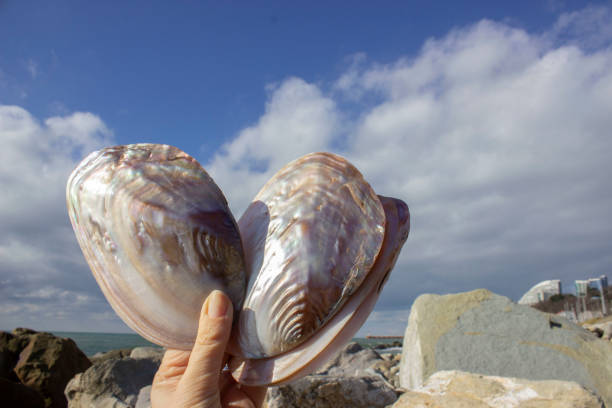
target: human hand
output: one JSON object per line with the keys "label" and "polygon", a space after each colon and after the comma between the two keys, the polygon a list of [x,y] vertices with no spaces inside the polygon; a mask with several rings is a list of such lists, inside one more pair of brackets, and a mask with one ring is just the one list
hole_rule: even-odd
{"label": "human hand", "polygon": [[202,306],[197,338],[192,351],[168,349],[154,378],[151,391],[151,400],[152,408],[188,407],[209,408],[231,407],[256,408],[261,407],[267,388],[242,386],[235,382],[230,373],[222,371],[228,357],[225,350],[231,332],[233,311],[231,301],[222,291],[214,290],[208,297]]}

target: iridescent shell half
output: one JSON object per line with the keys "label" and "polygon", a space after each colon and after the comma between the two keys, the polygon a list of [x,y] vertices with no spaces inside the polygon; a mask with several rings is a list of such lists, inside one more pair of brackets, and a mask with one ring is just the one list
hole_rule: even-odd
{"label": "iridescent shell half", "polygon": [[356,168],[339,156],[327,153],[313,153],[290,163],[278,172],[261,190],[238,222],[243,242],[249,279],[247,296],[240,314],[235,333],[241,356],[259,358],[274,356],[292,349],[309,338],[331,319],[363,282],[375,262],[384,238],[385,214],[380,200]]}
{"label": "iridescent shell half", "polygon": [[236,357],[230,360],[230,369],[235,380],[245,385],[255,386],[283,384],[312,373],[337,353],[347,342],[351,340],[369,316],[409,234],[410,224],[410,217],[407,205],[402,200],[379,196],[385,212],[386,217],[384,242],[375,263],[360,286],[331,319],[319,329],[316,335],[311,337],[291,350],[277,356],[259,359]]}
{"label": "iridescent shell half", "polygon": [[230,296],[236,310],[242,305],[245,291],[245,270],[241,240],[236,223],[219,188],[195,160],[177,148],[165,145],[138,144],[107,148],[89,155],[71,174],[67,187],[67,201],[70,219],[82,250],[97,282],[116,313],[134,330],[154,343],[171,348],[190,349],[195,341],[201,305],[208,293],[214,289],[221,289]]}

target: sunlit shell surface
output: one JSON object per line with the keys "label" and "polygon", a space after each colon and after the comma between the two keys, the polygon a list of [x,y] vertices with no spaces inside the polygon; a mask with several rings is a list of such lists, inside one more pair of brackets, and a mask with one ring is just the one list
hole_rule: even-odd
{"label": "sunlit shell surface", "polygon": [[245,271],[240,238],[236,223],[219,188],[193,158],[176,148],[164,145],[140,144],[108,148],[91,154],[71,173],[67,188],[67,202],[71,221],[81,248],[101,289],[116,312],[131,328],[154,343],[173,348],[191,349],[195,339],[200,309],[205,296],[213,289],[221,289],[230,296],[235,308],[239,308],[243,301],[245,288]]}
{"label": "sunlit shell surface", "polygon": [[247,270],[250,274],[247,295],[236,329],[238,343],[244,356],[254,358],[274,356],[291,349],[306,340],[335,314],[361,284],[374,264],[384,238],[385,213],[379,199],[357,169],[341,157],[327,153],[314,153],[292,162],[279,171],[261,190],[238,222],[246,255]]}
{"label": "sunlit shell surface", "polygon": [[362,284],[339,311],[322,327],[318,333],[291,350],[278,356],[260,359],[234,358],[229,362],[233,377],[240,383],[253,386],[282,384],[297,379],[314,371],[337,353],[347,342],[351,340],[369,316],[408,236],[410,225],[410,217],[407,205],[402,200],[379,196],[386,215],[385,236],[382,248],[374,265]]}
{"label": "sunlit shell surface", "polygon": [[259,192],[237,224],[234,220],[222,192],[194,159],[178,149],[167,145],[139,144],[107,148],[89,155],[71,174],[67,188],[68,211],[77,239],[99,285],[114,310],[133,329],[154,343],[171,348],[190,349],[195,340],[202,302],[212,289],[220,289],[230,296],[236,312],[232,337],[226,351],[232,355],[229,364],[233,377],[243,385],[280,384],[303,376],[320,366],[351,339],[368,317],[408,235],[410,225],[408,208],[401,200],[377,196],[356,168],[343,158],[329,153],[312,153],[292,162],[279,171]]}

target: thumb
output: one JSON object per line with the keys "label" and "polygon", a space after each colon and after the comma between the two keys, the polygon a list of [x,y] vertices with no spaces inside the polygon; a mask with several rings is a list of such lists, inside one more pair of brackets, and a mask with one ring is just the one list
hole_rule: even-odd
{"label": "thumb", "polygon": [[224,361],[224,353],[231,331],[233,314],[231,301],[224,293],[218,290],[213,290],[205,301],[202,308],[196,341],[192,350],[186,370],[177,387],[177,394],[182,396],[185,400],[186,405],[204,405],[219,403],[219,378]]}

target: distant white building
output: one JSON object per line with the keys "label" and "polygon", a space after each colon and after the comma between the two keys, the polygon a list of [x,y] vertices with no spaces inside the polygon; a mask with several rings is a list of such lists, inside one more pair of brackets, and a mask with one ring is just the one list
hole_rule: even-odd
{"label": "distant white building", "polygon": [[595,288],[599,291],[601,303],[602,310],[602,314],[605,316],[608,312],[606,303],[605,294],[608,284],[607,275],[602,275],[597,278],[590,278],[586,280],[576,280],[575,283],[576,296],[582,299],[583,309],[586,312],[587,307],[585,301],[589,288]]}
{"label": "distant white building", "polygon": [[591,278],[584,280],[575,280],[576,297],[582,297],[586,296],[589,287],[598,289],[602,294],[608,286],[607,275],[602,275],[597,278]]}
{"label": "distant white building", "polygon": [[561,294],[561,280],[548,280],[539,283],[535,285],[528,291],[524,294],[518,302],[520,304],[531,305],[549,299],[551,296]]}

